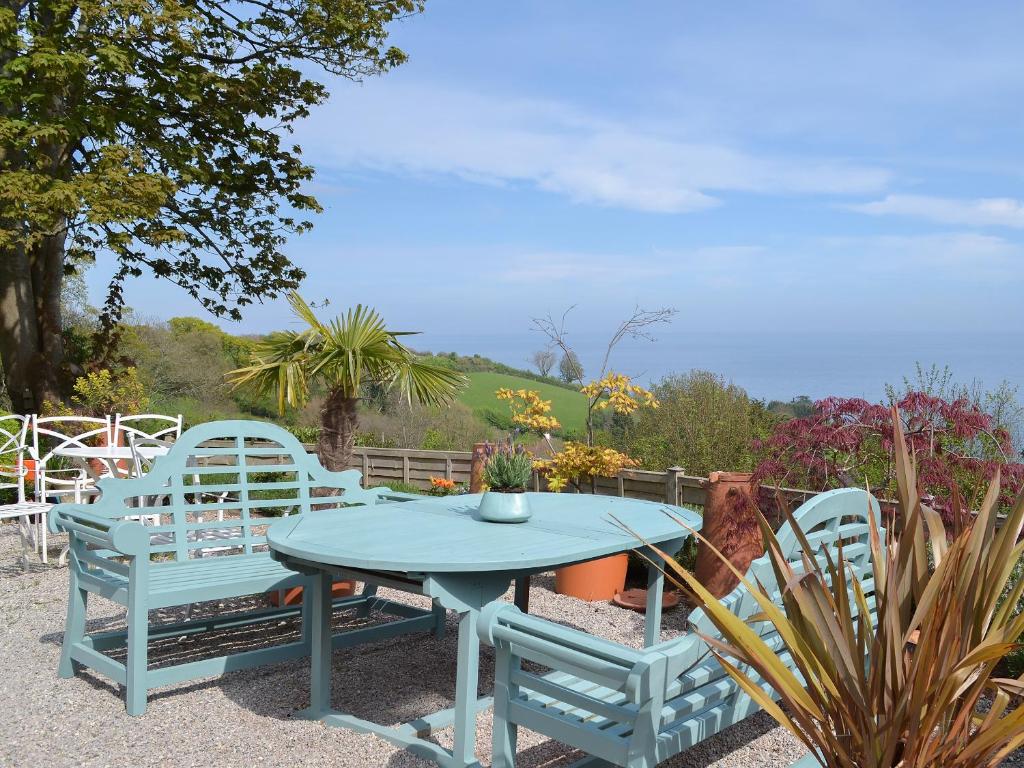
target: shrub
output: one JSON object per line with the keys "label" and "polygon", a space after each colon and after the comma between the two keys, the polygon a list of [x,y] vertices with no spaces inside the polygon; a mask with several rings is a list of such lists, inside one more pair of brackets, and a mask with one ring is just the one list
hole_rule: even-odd
{"label": "shrub", "polygon": [[628,456],[610,447],[592,446],[577,442],[569,442],[549,459],[535,461],[535,466],[538,470],[548,472],[548,489],[557,492],[563,490],[570,483],[579,490],[583,482],[600,476],[614,477],[624,468],[635,466],[636,462]]}
{"label": "shrub", "polygon": [[74,386],[75,395],[72,396],[72,401],[83,414],[100,417],[118,412],[128,414],[144,413],[148,409],[149,401],[144,384],[140,381],[137,369],[130,367],[115,374],[107,369],[91,372],[77,379]]}
{"label": "shrub", "polygon": [[[873,493],[889,499],[896,491],[897,471],[894,430],[888,407],[858,399],[828,398],[815,403],[813,415],[779,423],[768,438],[754,443],[762,458],[755,472],[759,479],[777,484],[820,490],[846,486],[868,487]],[[950,401],[921,391],[907,393],[896,405],[901,419],[900,432],[918,464],[919,479],[935,505],[949,519],[954,486],[966,495],[968,506],[977,506],[996,472],[1001,476],[1000,502],[1005,508],[1024,483],[1024,465],[1016,462],[1008,432],[993,425],[991,417],[965,398]]]}
{"label": "shrub", "polygon": [[771,416],[760,402],[751,400],[743,389],[713,373],[700,369],[685,374],[666,377],[651,389],[660,404],[659,411],[641,410],[631,424],[623,424],[621,436],[615,442],[647,469],[662,470],[671,466],[682,466],[689,474],[704,475],[716,470],[747,471],[753,470],[755,461],[751,445],[756,438],[767,436],[778,417]]}

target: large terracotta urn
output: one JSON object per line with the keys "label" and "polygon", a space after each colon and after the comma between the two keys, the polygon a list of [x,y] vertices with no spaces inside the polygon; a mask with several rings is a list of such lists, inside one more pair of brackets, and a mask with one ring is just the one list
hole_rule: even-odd
{"label": "large terracotta urn", "polygon": [[[712,472],[704,483],[706,498],[701,535],[725,556],[742,574],[747,571],[752,561],[764,553],[764,543],[757,516],[758,489],[751,473]],[[736,587],[740,581],[704,541],[700,540],[698,544],[695,572],[696,579],[716,597],[724,597]]]}

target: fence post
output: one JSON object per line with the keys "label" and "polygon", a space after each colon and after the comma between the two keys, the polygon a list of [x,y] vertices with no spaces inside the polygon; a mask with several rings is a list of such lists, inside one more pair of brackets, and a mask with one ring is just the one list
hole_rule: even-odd
{"label": "fence post", "polygon": [[446,457],[445,462],[445,478],[449,480],[453,480],[453,463],[451,457]]}
{"label": "fence post", "polygon": [[362,474],[364,487],[370,487],[371,483],[370,474],[369,476],[370,468],[368,453],[364,450],[362,454]]}
{"label": "fence post", "polygon": [[684,474],[685,470],[681,467],[677,466],[672,466],[666,470],[665,493],[665,497],[666,503],[673,505],[678,505],[680,497],[679,484],[680,475]]}
{"label": "fence post", "polygon": [[410,460],[408,454],[403,454],[402,459],[402,475],[403,483],[410,484]]}
{"label": "fence post", "polygon": [[469,489],[471,493],[478,493],[483,491],[483,478],[484,466],[486,462],[486,456],[487,442],[474,443],[471,460],[470,479],[470,485]]}

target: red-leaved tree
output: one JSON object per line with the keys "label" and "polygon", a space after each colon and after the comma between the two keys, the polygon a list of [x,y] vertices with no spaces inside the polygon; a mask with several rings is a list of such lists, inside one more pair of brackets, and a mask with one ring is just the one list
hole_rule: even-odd
{"label": "red-leaved tree", "polygon": [[[895,491],[894,432],[889,405],[870,403],[860,398],[830,398],[815,402],[812,415],[779,423],[769,438],[755,442],[754,448],[760,460],[754,475],[764,484],[822,490],[848,486],[866,487],[880,498],[892,498]],[[916,459],[922,492],[932,497],[932,503],[941,510],[947,510],[951,488],[958,487],[968,503],[976,507],[998,465],[1001,469],[1001,502],[1009,504],[1024,484],[1024,465],[1018,462],[1008,432],[994,425],[991,417],[964,397],[950,401],[917,390],[905,394],[897,403],[908,448]]]}

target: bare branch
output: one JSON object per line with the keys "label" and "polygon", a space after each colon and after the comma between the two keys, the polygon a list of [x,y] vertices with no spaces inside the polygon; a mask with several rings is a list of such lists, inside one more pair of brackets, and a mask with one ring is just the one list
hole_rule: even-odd
{"label": "bare branch", "polygon": [[601,368],[601,378],[607,371],[608,362],[614,347],[625,338],[636,338],[651,341],[655,340],[650,329],[657,325],[670,323],[678,311],[674,308],[666,307],[655,310],[646,310],[637,305],[632,315],[623,322],[618,328],[607,345]]}

